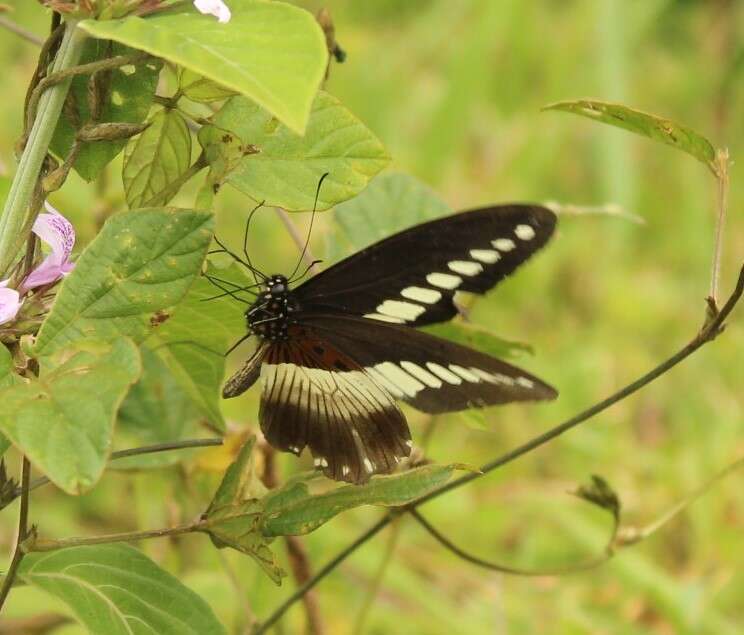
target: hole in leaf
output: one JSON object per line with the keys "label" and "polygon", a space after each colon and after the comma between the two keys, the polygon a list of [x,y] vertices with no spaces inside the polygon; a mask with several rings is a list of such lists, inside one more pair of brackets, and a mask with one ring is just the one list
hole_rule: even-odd
{"label": "hole in leaf", "polygon": [[122,106],[124,102],[124,99],[122,95],[119,91],[113,91],[111,98],[112,103],[117,106]]}
{"label": "hole in leaf", "polygon": [[121,67],[120,68],[121,72],[128,76],[132,75],[137,72],[135,71],[137,70],[135,66],[131,64],[128,64]]}

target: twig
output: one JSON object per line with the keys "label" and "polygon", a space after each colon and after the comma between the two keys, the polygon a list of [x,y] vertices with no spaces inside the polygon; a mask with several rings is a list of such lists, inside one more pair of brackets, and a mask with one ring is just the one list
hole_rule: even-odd
{"label": "twig", "polygon": [[316,275],[320,270],[315,259],[314,259],[310,249],[303,238],[299,233],[296,227],[286,211],[279,207],[275,207],[276,212],[280,219],[284,225],[293,241],[303,255],[303,258],[310,269]]}
{"label": "twig", "polygon": [[17,35],[23,39],[38,46],[42,46],[44,42],[44,39],[29,31],[4,16],[0,16],[0,27],[4,28],[9,31]]}
{"label": "twig", "polygon": [[412,509],[410,513],[429,534],[433,537],[444,547],[462,559],[482,568],[507,574],[529,577],[552,576],[574,573],[597,567],[609,560],[614,554],[613,548],[614,540],[618,527],[616,522],[605,551],[601,555],[593,557],[585,561],[564,567],[540,569],[523,569],[488,561],[472,554],[459,547],[447,538],[416,510]]}
{"label": "twig", "polygon": [[352,553],[378,533],[390,523],[391,514],[383,518],[365,532],[338,554],[322,568],[309,580],[295,591],[287,600],[274,611],[268,619],[258,626],[252,635],[261,635],[267,632],[282,616],[290,607],[321,581]]}
{"label": "twig", "polygon": [[[128,449],[114,452],[110,455],[110,460],[115,460],[135,456],[184,449],[217,446],[222,445],[223,441],[221,438],[205,438],[203,439],[192,439],[181,441],[157,444]],[[42,476],[30,483],[29,492],[50,482],[47,477]],[[21,485],[14,490],[12,497],[5,501],[2,501],[1,509],[6,506],[21,494],[22,490]]]}
{"label": "twig", "polygon": [[17,536],[11,563],[0,587],[0,609],[1,611],[12,586],[15,580],[18,568],[25,554],[25,550],[23,544],[28,536],[29,481],[30,477],[30,464],[25,455],[22,458],[21,473],[22,471],[21,482],[22,493],[19,512]]}
{"label": "twig", "polygon": [[400,514],[415,509],[421,505],[456,488],[466,484],[508,463],[537,448],[613,405],[651,382],[684,360],[705,344],[715,338],[723,329],[724,322],[741,298],[744,291],[744,265],[740,271],[737,285],[723,308],[691,341],[678,352],[649,372],[604,400],[517,448],[482,466],[479,473],[473,473],[456,480],[437,489],[407,506],[391,511],[319,570],[316,575],[281,604],[257,630],[254,635],[265,633],[290,607],[341,563],[348,556],[372,538]]}
{"label": "twig", "polygon": [[[303,587],[312,577],[311,566],[307,553],[298,537],[288,535],[284,538],[293,575],[297,584]],[[309,591],[302,597],[305,610],[307,626],[307,632],[311,635],[321,635],[325,632],[315,592]],[[264,456],[264,470],[262,479],[267,488],[273,489],[278,485],[276,453],[273,447],[264,442],[260,447]]]}
{"label": "twig", "polygon": [[729,162],[729,155],[728,150],[722,149],[717,151],[716,160],[717,190],[717,214],[714,249],[711,271],[710,298],[717,307],[718,295],[718,290],[720,274],[720,264],[722,256],[723,233],[725,224],[729,178],[728,168]]}

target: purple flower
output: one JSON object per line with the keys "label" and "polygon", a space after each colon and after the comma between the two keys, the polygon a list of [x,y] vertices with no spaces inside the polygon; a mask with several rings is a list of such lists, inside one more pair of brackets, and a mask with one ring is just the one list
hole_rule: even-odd
{"label": "purple flower", "polygon": [[69,260],[75,241],[75,232],[72,224],[47,202],[44,203],[48,213],[39,214],[33,226],[32,231],[51,248],[51,253],[45,258],[43,262],[26,277],[19,290],[22,293],[34,288],[52,283],[69,273],[75,266]]}
{"label": "purple flower", "polygon": [[0,324],[8,322],[14,319],[22,303],[20,299],[20,295],[18,291],[7,287],[9,280],[0,281]]}
{"label": "purple flower", "polygon": [[231,10],[226,6],[222,0],[194,0],[194,5],[200,13],[214,15],[220,23],[225,23],[231,20]]}

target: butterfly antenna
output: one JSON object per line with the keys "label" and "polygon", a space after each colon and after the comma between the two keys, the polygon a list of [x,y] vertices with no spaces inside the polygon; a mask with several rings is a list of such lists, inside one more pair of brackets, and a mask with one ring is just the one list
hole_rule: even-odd
{"label": "butterfly antenna", "polygon": [[307,237],[298,261],[292,273],[289,277],[291,280],[295,275],[304,258],[308,248],[311,234],[316,213],[320,190],[323,182],[329,175],[327,171],[321,177],[318,183],[311,218],[310,225],[307,233]]}
{"label": "butterfly antenna", "polygon": [[294,283],[298,282],[304,278],[310,271],[314,266],[323,262],[321,259],[317,259],[310,262],[302,274],[294,278],[289,281],[290,283]]}
{"label": "butterfly antenna", "polygon": [[230,250],[214,235],[214,240],[221,249],[219,250],[214,250],[209,253],[225,253],[231,256],[235,260],[244,266],[253,274],[256,284],[260,284],[260,283],[257,277],[258,275],[264,283],[268,278],[268,277],[257,269],[251,264]]}
{"label": "butterfly antenna", "polygon": [[[250,224],[253,217],[257,210],[264,206],[265,201],[263,201],[252,209],[247,218],[244,230],[243,245],[243,253],[247,261],[252,268],[253,266],[250,257],[247,250],[247,243],[249,231]],[[255,272],[254,274],[254,280],[255,278]]]}
{"label": "butterfly antenna", "polygon": [[207,298],[202,299],[202,301],[205,301],[213,299],[217,297],[222,297],[225,295],[229,295],[238,301],[245,304],[251,304],[251,302],[240,297],[236,295],[235,291],[227,289],[215,278],[207,274],[203,274],[208,281],[218,288],[224,292],[218,296]]}

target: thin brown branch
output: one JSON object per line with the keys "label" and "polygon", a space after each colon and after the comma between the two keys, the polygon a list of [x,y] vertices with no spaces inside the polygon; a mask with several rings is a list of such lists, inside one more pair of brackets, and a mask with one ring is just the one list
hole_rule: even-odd
{"label": "thin brown branch", "polygon": [[351,554],[371,539],[394,520],[400,513],[413,510],[423,504],[456,488],[469,483],[543,445],[574,427],[584,422],[652,382],[691,355],[722,332],[725,321],[738,303],[744,291],[744,265],[740,271],[736,287],[724,306],[689,343],[668,359],[641,377],[602,401],[529,441],[521,446],[482,466],[480,472],[467,475],[437,489],[408,506],[391,511],[344,549],[315,574],[315,576],[284,601],[256,631],[255,635],[264,633],[281,618],[290,607],[321,581]]}
{"label": "thin brown branch", "polygon": [[[305,549],[299,538],[295,536],[284,536],[292,573],[296,583],[302,588],[313,577],[309,558]],[[312,591],[308,591],[302,598],[306,615],[307,631],[310,635],[321,635],[325,632],[316,594]],[[271,489],[277,487],[278,481],[276,458],[276,450],[265,442],[259,445],[264,457],[264,471],[262,477],[264,484]]]}
{"label": "thin brown branch", "polygon": [[30,464],[25,455],[22,458],[21,473],[21,498],[19,512],[17,535],[14,550],[9,568],[5,575],[0,591],[0,611],[1,611],[15,580],[19,566],[25,554],[25,550],[23,544],[29,534],[28,527],[29,491],[30,469]]}
{"label": "thin brown branch", "polygon": [[40,47],[44,44],[44,39],[22,27],[11,20],[3,16],[0,16],[0,27],[1,27],[11,32],[25,40]]}

